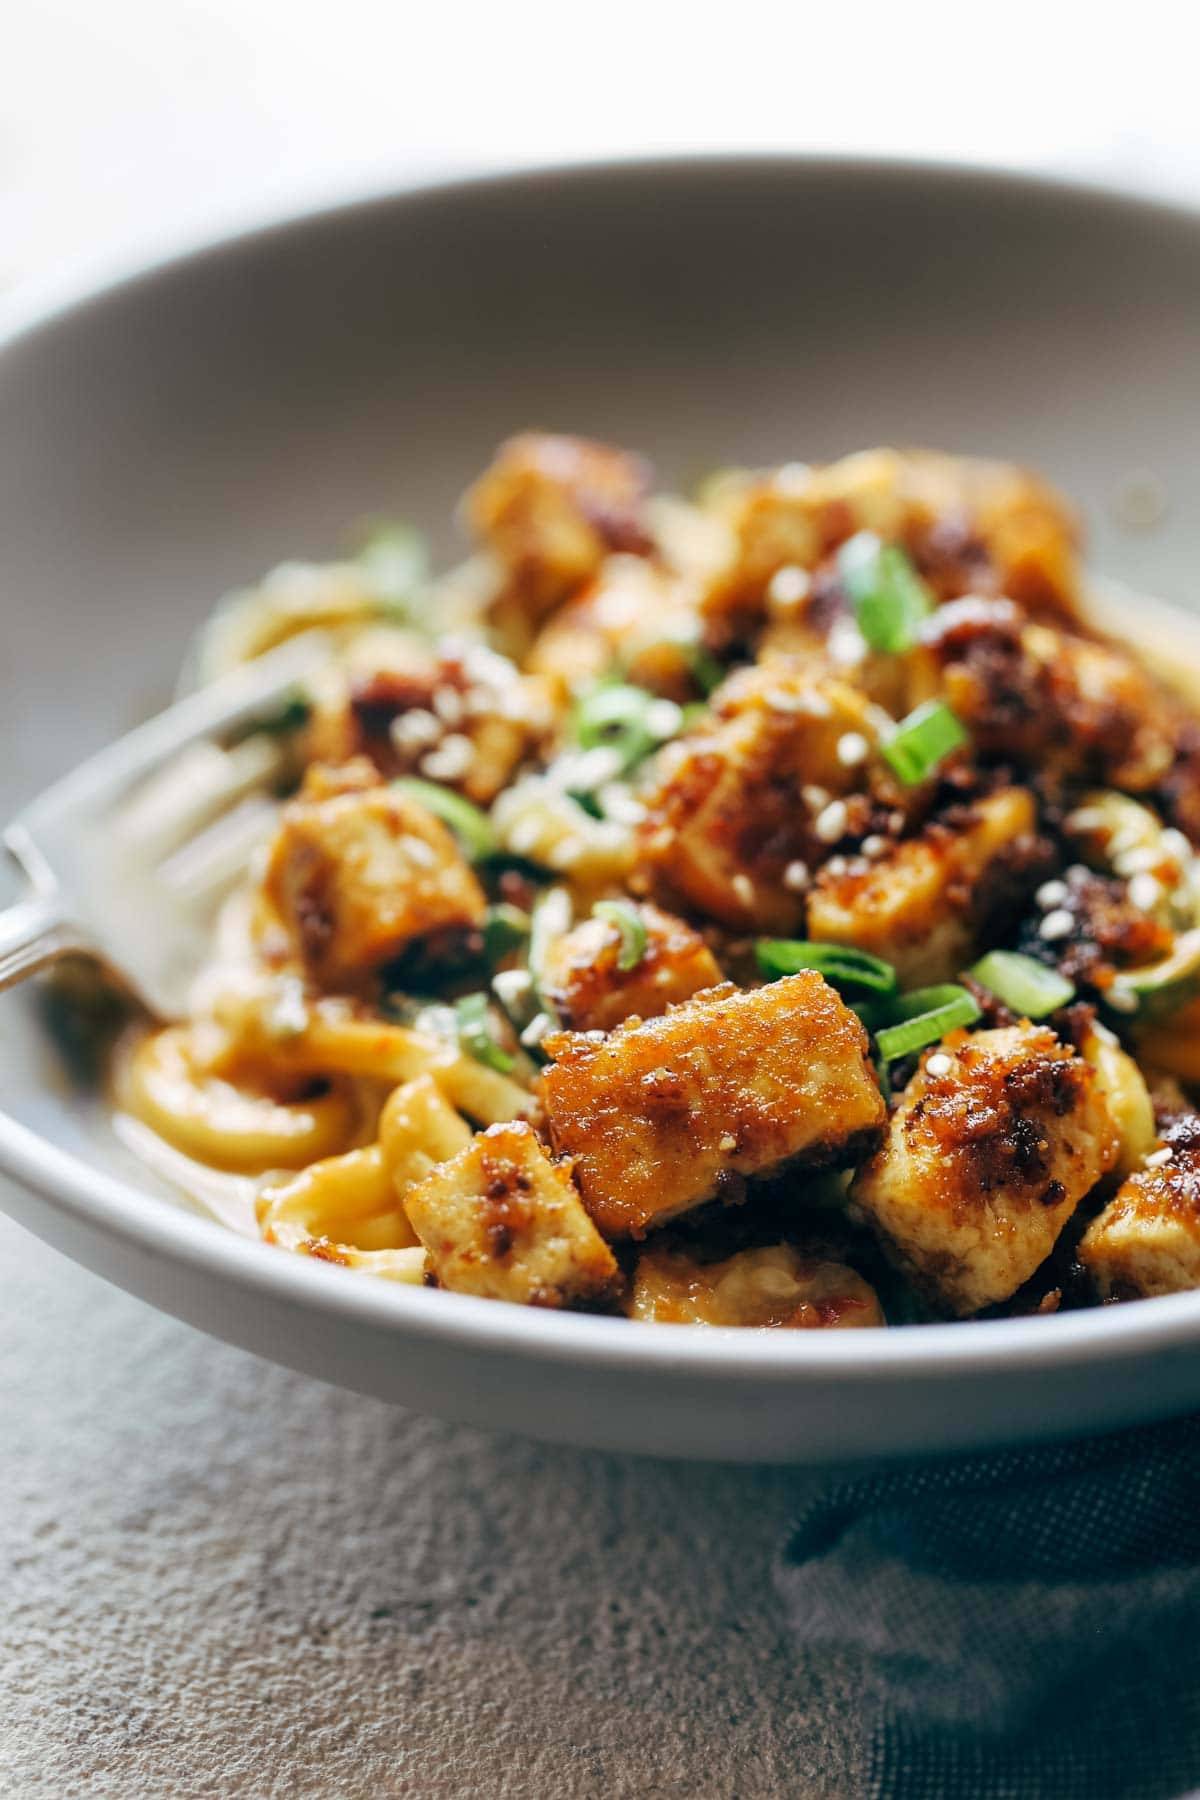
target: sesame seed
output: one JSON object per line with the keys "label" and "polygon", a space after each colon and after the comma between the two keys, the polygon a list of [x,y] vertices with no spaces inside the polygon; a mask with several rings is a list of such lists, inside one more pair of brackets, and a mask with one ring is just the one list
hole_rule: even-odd
{"label": "sesame seed", "polygon": [[1075,926],[1074,915],[1064,907],[1058,907],[1046,914],[1039,927],[1039,936],[1045,941],[1056,941],[1070,936]]}
{"label": "sesame seed", "polygon": [[1155,1169],[1165,1166],[1173,1159],[1173,1147],[1165,1146],[1144,1157],[1144,1166],[1148,1169]]}
{"label": "sesame seed", "polygon": [[855,622],[848,617],[842,616],[835,620],[827,639],[827,651],[832,661],[842,667],[854,666],[862,662],[867,652],[867,643]]}
{"label": "sesame seed", "polygon": [[1159,903],[1163,894],[1162,884],[1152,875],[1142,872],[1134,875],[1127,884],[1127,895],[1131,905],[1141,911],[1152,911]]}
{"label": "sesame seed", "polygon": [[543,1011],[536,1014],[532,1021],[520,1034],[520,1043],[526,1047],[537,1047],[548,1033],[554,1029],[555,1022],[549,1014]]}
{"label": "sesame seed", "polygon": [[389,732],[399,748],[416,748],[436,742],[442,736],[442,724],[433,713],[423,708],[414,708],[402,714],[393,721]]}
{"label": "sesame seed", "polygon": [[861,853],[869,859],[879,858],[885,854],[888,846],[886,838],[878,834],[868,834],[861,844]]}
{"label": "sesame seed", "polygon": [[806,693],[789,691],[775,686],[764,693],[764,701],[770,710],[787,714],[797,714],[809,711],[810,696]]}
{"label": "sesame seed", "polygon": [[1191,861],[1193,854],[1192,846],[1184,833],[1176,828],[1172,827],[1163,831],[1161,840],[1164,851],[1185,866]]}
{"label": "sesame seed", "polygon": [[840,877],[848,872],[849,866],[848,859],[842,855],[836,855],[828,859],[825,866],[828,873],[835,877]]}
{"label": "sesame seed", "polygon": [[505,1007],[515,1007],[532,992],[532,977],[527,969],[518,968],[499,972],[493,977],[492,988]]}
{"label": "sesame seed", "polygon": [[766,591],[767,602],[773,607],[783,609],[796,608],[803,604],[808,595],[810,587],[810,577],[805,570],[797,565],[784,565],[772,576]]}
{"label": "sesame seed", "polygon": [[525,817],[516,821],[508,832],[508,847],[515,855],[524,856],[533,852],[540,842],[542,833],[542,821],[534,817]]}
{"label": "sesame seed", "polygon": [[807,864],[800,860],[794,860],[788,864],[784,871],[783,880],[783,885],[791,891],[802,891],[808,886],[810,877]]}
{"label": "sesame seed", "polygon": [[801,796],[806,806],[810,811],[819,812],[829,805],[830,799],[829,790],[814,784],[805,784],[801,790]]}
{"label": "sesame seed", "polygon": [[836,799],[829,802],[819,814],[814,822],[813,830],[820,841],[829,844],[835,843],[845,834],[847,823],[847,808],[844,800]]}
{"label": "sesame seed", "polygon": [[1160,850],[1146,846],[1136,846],[1123,852],[1114,858],[1114,866],[1119,874],[1129,876],[1144,872],[1152,872],[1162,860],[1162,854]]}
{"label": "sesame seed", "polygon": [[436,866],[437,856],[432,847],[422,839],[411,834],[404,834],[400,840],[400,845],[411,862],[420,867],[429,868]]}
{"label": "sesame seed", "polygon": [[566,870],[576,863],[587,850],[586,842],[580,836],[569,834],[549,849],[546,859],[552,867],[558,870]]}
{"label": "sesame seed", "polygon": [[750,879],[743,872],[739,872],[733,876],[731,884],[737,898],[747,907],[753,907],[756,898],[754,886]]}
{"label": "sesame seed", "polygon": [[461,734],[451,734],[446,737],[438,748],[428,753],[420,762],[421,772],[433,779],[452,782],[466,774],[474,759],[474,746],[471,739]]}
{"label": "sesame seed", "polygon": [[731,1153],[737,1149],[737,1139],[733,1135],[725,1134],[719,1141],[719,1147],[722,1152]]}
{"label": "sesame seed", "polygon": [[868,739],[861,733],[854,730],[845,733],[839,738],[836,749],[837,757],[842,766],[849,768],[856,767],[865,762],[870,753],[870,745]]}
{"label": "sesame seed", "polygon": [[940,1078],[950,1073],[953,1064],[950,1056],[942,1052],[937,1052],[928,1058],[925,1065],[925,1072],[929,1077]]}
{"label": "sesame seed", "polygon": [[458,691],[448,686],[441,686],[434,692],[432,702],[434,712],[447,724],[456,725],[461,721],[463,714],[463,700]]}
{"label": "sesame seed", "polygon": [[646,727],[654,736],[663,739],[672,737],[681,727],[683,720],[682,710],[675,702],[664,699],[655,700],[646,710],[645,716]]}
{"label": "sesame seed", "polygon": [[1121,1013],[1130,1014],[1135,1013],[1138,1009],[1138,1001],[1136,995],[1126,990],[1110,986],[1103,995],[1105,1003],[1110,1009]]}
{"label": "sesame seed", "polygon": [[1065,881],[1056,878],[1046,881],[1037,889],[1035,897],[1038,906],[1044,911],[1060,907],[1068,897],[1069,890]]}
{"label": "sesame seed", "polygon": [[1073,832],[1085,834],[1102,829],[1105,823],[1104,816],[1100,809],[1093,807],[1083,807],[1070,814],[1066,821],[1067,828]]}
{"label": "sesame seed", "polygon": [[597,798],[604,816],[622,824],[639,825],[647,816],[647,809],[635,796],[631,788],[625,783],[614,781],[599,787]]}

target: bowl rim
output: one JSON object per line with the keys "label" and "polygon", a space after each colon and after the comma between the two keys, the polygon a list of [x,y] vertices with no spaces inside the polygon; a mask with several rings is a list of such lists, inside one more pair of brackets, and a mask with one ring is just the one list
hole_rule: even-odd
{"label": "bowl rim", "polygon": [[[86,1226],[251,1296],[314,1309],[328,1318],[480,1352],[494,1351],[546,1364],[565,1360],[592,1369],[704,1375],[707,1380],[783,1383],[960,1379],[964,1374],[1062,1369],[1186,1348],[1200,1340],[1200,1291],[1047,1316],[940,1323],[875,1331],[775,1333],[695,1326],[662,1327],[639,1321],[521,1307],[336,1271],[250,1239],[66,1151],[0,1109],[0,1171]],[[257,245],[368,212],[450,201],[492,191],[526,192],[550,180],[581,185],[730,179],[854,181],[983,189],[996,199],[1040,195],[1070,206],[1165,220],[1200,231],[1200,204],[1143,194],[1118,183],[1075,179],[1008,166],[865,154],[723,152],[569,160],[348,186],[345,191],[260,209],[106,261],[93,259],[19,286],[0,305],[0,361],[87,312],[203,261],[242,254]]]}

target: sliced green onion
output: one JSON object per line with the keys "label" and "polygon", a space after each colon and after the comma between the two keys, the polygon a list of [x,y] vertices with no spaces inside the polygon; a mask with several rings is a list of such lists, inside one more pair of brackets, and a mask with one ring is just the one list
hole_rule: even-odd
{"label": "sliced green onion", "polygon": [[488,997],[483,991],[464,996],[457,1001],[455,1008],[458,1037],[461,1045],[474,1059],[490,1069],[503,1074],[509,1073],[515,1065],[515,1058],[504,1050],[495,1035],[490,1017]]}
{"label": "sliced green onion", "polygon": [[845,987],[882,995],[894,994],[897,987],[896,972],[892,965],[859,949],[834,943],[791,940],[759,939],[754,947],[761,972],[773,979],[793,974],[804,968],[820,972],[834,987]]}
{"label": "sliced green onion", "polygon": [[956,984],[943,984],[905,994],[892,1003],[891,1014],[897,1022],[876,1032],[876,1043],[880,1056],[888,1063],[938,1041],[953,1029],[973,1023],[981,1017],[980,1008],[967,990]]}
{"label": "sliced green onion", "polygon": [[1170,955],[1154,965],[1123,971],[1116,975],[1103,996],[1118,1011],[1168,1011],[1180,1005],[1200,988],[1200,927],[1179,934]]}
{"label": "sliced green onion", "polygon": [[587,750],[604,746],[616,750],[621,760],[621,773],[628,773],[661,744],[678,733],[683,719],[682,710],[673,702],[658,697],[641,688],[621,683],[602,683],[594,688],[579,701],[574,718],[574,734],[581,747]]}
{"label": "sliced green onion", "polygon": [[912,647],[921,621],[933,611],[932,598],[905,551],[897,546],[885,545],[873,532],[861,531],[843,545],[838,556],[838,573],[851,601],[858,626],[870,649],[891,654],[902,653]]}
{"label": "sliced green onion", "polygon": [[1075,994],[1074,985],[1056,970],[1022,953],[996,949],[982,957],[970,971],[973,977],[1015,1012],[1033,1020],[1041,1019],[1072,1000]]}
{"label": "sliced green onion", "polygon": [[647,930],[641,914],[635,905],[622,899],[595,903],[592,914],[617,928],[620,938],[617,967],[621,972],[629,972],[641,962],[647,947]]}
{"label": "sliced green onion", "polygon": [[422,805],[448,826],[471,861],[484,861],[498,850],[498,841],[490,820],[479,808],[452,789],[415,777],[401,777],[392,784],[396,790]]}
{"label": "sliced green onion", "polygon": [[953,711],[941,700],[932,700],[917,707],[898,725],[893,735],[882,745],[882,754],[893,771],[906,786],[917,786],[931,775],[947,755],[967,741],[967,733]]}
{"label": "sliced green onion", "polygon": [[483,928],[485,957],[489,965],[493,966],[526,941],[530,932],[530,914],[508,903],[499,903],[489,907]]}

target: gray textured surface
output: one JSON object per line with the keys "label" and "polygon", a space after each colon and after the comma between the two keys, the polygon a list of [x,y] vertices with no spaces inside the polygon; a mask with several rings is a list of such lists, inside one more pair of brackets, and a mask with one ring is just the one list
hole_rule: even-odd
{"label": "gray textured surface", "polygon": [[844,1796],[856,1791],[849,1670],[801,1663],[783,1635],[768,1570],[798,1488],[789,1473],[653,1463],[546,1448],[424,1420],[298,1377],[195,1334],[82,1272],[0,1218],[0,1794],[34,1800],[87,1796],[489,1796]]}

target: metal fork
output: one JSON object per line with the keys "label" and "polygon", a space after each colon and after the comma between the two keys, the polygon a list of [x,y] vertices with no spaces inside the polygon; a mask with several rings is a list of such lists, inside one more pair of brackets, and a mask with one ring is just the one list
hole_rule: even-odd
{"label": "metal fork", "polygon": [[278,813],[267,793],[287,767],[287,751],[278,733],[265,728],[331,653],[327,635],[310,631],[219,679],[110,745],[34,800],[3,832],[3,844],[24,872],[30,892],[0,915],[0,990],[65,956],[84,952],[120,978],[153,1012],[169,1020],[182,1014],[209,937],[215,899],[245,867]]}

